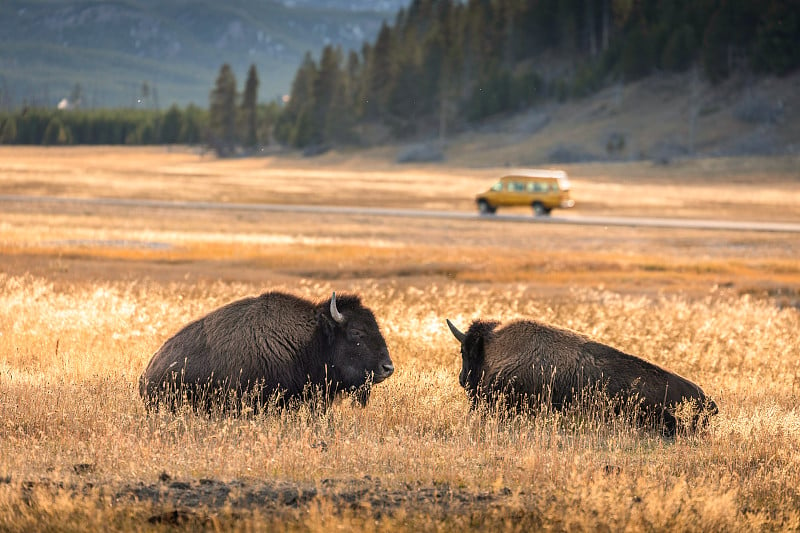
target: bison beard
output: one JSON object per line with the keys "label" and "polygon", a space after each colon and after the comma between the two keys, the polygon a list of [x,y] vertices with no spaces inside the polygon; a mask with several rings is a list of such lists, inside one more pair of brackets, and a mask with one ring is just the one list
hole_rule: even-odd
{"label": "bison beard", "polygon": [[232,302],[187,325],[168,340],[154,355],[140,378],[139,391],[149,409],[164,405],[174,410],[184,404],[206,411],[240,412],[244,406],[258,410],[267,405],[288,406],[303,403],[325,407],[341,393],[352,393],[359,404],[366,405],[372,386],[389,377],[394,369],[383,337],[373,314],[355,295],[337,299],[335,294],[327,301],[316,304],[292,295],[279,292],[269,292],[261,295]]}
{"label": "bison beard", "polygon": [[694,383],[645,360],[592,340],[580,334],[532,321],[520,320],[502,326],[496,321],[474,321],[465,334],[447,320],[448,327],[461,344],[462,366],[459,380],[470,396],[473,407],[483,403],[514,410],[534,410],[543,404],[562,411],[569,406],[601,399],[617,413],[633,413],[637,423],[659,429],[669,436],[680,426],[692,430],[718,412],[716,404]]}

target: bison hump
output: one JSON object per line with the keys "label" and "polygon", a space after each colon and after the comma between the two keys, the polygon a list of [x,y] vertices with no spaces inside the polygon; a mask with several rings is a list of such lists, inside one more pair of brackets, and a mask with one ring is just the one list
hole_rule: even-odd
{"label": "bison hump", "polygon": [[203,321],[203,331],[211,352],[217,357],[237,359],[237,363],[249,363],[257,365],[279,366],[293,363],[311,340],[315,329],[315,317],[311,304],[299,305],[302,301],[279,293],[268,293],[256,298],[249,298],[238,301],[221,308],[205,317]]}

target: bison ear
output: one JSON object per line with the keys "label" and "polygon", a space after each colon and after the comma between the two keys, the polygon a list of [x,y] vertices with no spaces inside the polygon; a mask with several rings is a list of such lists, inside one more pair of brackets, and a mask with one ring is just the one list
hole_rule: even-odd
{"label": "bison ear", "polygon": [[317,312],[317,323],[321,330],[329,339],[333,339],[335,336],[335,330],[337,329],[338,325],[326,311],[322,310]]}

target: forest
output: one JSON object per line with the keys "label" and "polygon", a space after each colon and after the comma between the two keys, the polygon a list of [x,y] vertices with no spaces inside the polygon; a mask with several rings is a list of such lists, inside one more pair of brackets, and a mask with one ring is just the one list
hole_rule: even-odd
{"label": "forest", "polygon": [[390,22],[385,22],[374,42],[364,42],[360,50],[345,50],[328,44],[316,59],[310,50],[297,70],[288,97],[279,102],[258,103],[258,69],[252,64],[241,92],[229,64],[222,65],[209,96],[209,109],[172,107],[167,110],[60,110],[28,109],[0,114],[0,144],[207,144],[224,157],[254,146],[275,143],[305,149],[335,145],[365,145],[424,135],[444,137],[495,115],[515,113],[546,101],[560,101],[587,96],[611,84],[626,83],[657,73],[695,71],[710,83],[719,83],[738,71],[757,75],[786,75],[800,66],[800,0],[468,0],[414,0]]}
{"label": "forest", "polygon": [[800,66],[800,0],[601,0],[473,0],[458,2],[451,0],[414,0],[408,8],[399,12],[393,25],[384,24],[374,43],[365,43],[360,53],[326,46],[317,62],[309,53],[295,75],[289,101],[276,123],[275,138],[295,147],[338,142],[366,142],[366,136],[375,137],[375,125],[383,126],[394,137],[412,136],[425,131],[438,131],[442,137],[449,128],[460,128],[499,113],[512,113],[554,98],[559,101],[586,96],[611,83],[626,83],[659,72],[684,72],[694,68],[711,83],[719,83],[736,71],[784,75]]}

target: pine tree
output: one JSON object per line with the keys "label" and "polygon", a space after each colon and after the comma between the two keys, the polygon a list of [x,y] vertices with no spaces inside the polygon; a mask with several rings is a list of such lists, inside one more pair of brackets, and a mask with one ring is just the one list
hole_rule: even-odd
{"label": "pine tree", "polygon": [[[425,86],[428,79],[421,74],[417,57],[417,45],[412,45],[399,47],[393,62],[395,72],[387,89],[385,106],[383,106],[384,118],[390,119],[392,128],[397,135],[409,135],[415,133],[416,121],[420,113],[424,111],[425,104],[424,100],[429,99],[431,95],[426,95]],[[412,32],[412,40],[416,41],[415,33]]]}
{"label": "pine tree", "polygon": [[226,63],[221,68],[215,86],[210,95],[209,117],[210,143],[220,156],[227,156],[232,154],[237,141],[236,128],[237,120],[236,97],[236,80],[230,65]]}
{"label": "pine tree", "polygon": [[42,141],[42,144],[49,145],[62,145],[69,144],[71,140],[71,136],[61,120],[58,116],[54,116],[49,122],[45,130]]}
{"label": "pine tree", "polygon": [[336,86],[326,114],[323,132],[325,141],[335,144],[340,144],[351,143],[355,141],[353,130],[356,120],[353,110],[352,101],[348,90],[348,86],[344,79],[340,79],[339,83]]}
{"label": "pine tree", "polygon": [[14,144],[17,140],[17,122],[15,116],[8,116],[0,128],[0,144]]}
{"label": "pine tree", "polygon": [[341,83],[341,50],[328,44],[323,50],[318,72],[313,84],[313,112],[312,121],[315,132],[312,136],[311,142],[318,144],[333,140],[324,135],[332,102]]}
{"label": "pine tree", "polygon": [[771,71],[781,75],[786,74],[800,65],[800,10],[800,0],[781,0],[771,2],[765,13],[757,30],[754,59],[760,70]]}
{"label": "pine tree", "polygon": [[194,104],[189,104],[183,112],[181,127],[179,137],[181,143],[192,144],[197,144],[201,142],[202,138],[202,132],[207,129],[208,119],[207,112]]}
{"label": "pine tree", "polygon": [[244,123],[244,128],[243,137],[245,146],[254,147],[258,143],[257,126],[257,94],[259,81],[255,65],[251,65],[248,72],[242,99],[241,110]]}
{"label": "pine tree", "polygon": [[317,67],[310,53],[307,52],[302,63],[295,76],[288,101],[283,111],[276,122],[275,129],[275,136],[278,141],[297,147],[304,147],[312,143],[313,127],[312,115],[314,106],[314,84],[318,74]]}
{"label": "pine tree", "polygon": [[180,142],[180,136],[182,125],[182,115],[180,110],[176,104],[173,104],[164,115],[161,127],[160,139],[162,143],[173,144]]}
{"label": "pine tree", "polygon": [[384,22],[380,30],[374,46],[367,57],[367,68],[365,84],[364,105],[365,116],[369,118],[379,118],[384,116],[386,105],[393,82],[393,70],[392,43],[393,37],[391,28]]}

